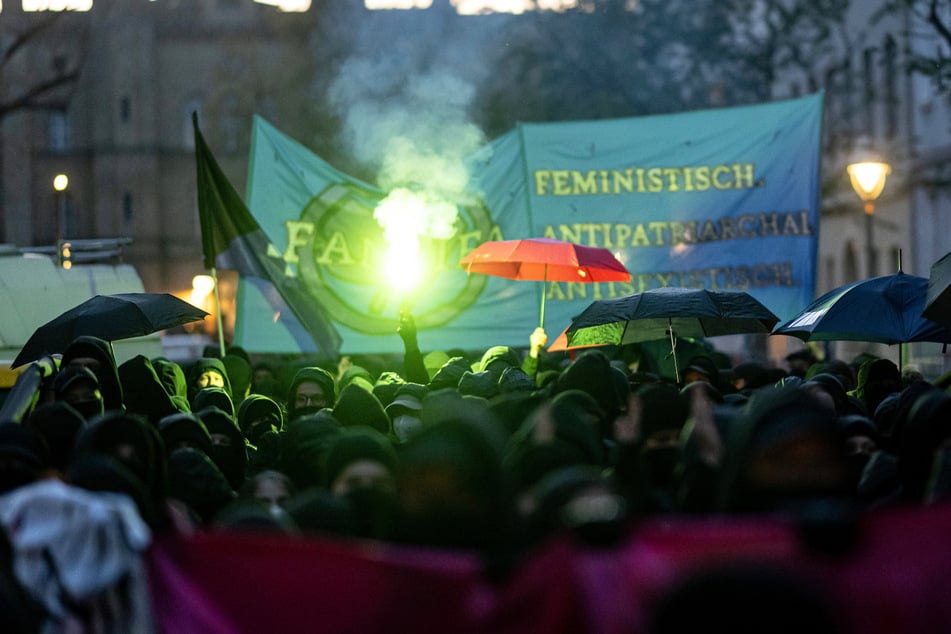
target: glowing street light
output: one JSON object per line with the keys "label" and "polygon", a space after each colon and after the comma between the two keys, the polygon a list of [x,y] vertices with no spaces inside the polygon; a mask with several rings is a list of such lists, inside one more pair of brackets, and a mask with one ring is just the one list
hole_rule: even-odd
{"label": "glowing street light", "polygon": [[66,193],[69,183],[69,179],[66,174],[60,173],[54,177],[52,183],[54,191],[54,209],[57,255],[59,265],[64,268],[71,268],[72,264],[72,260],[70,246],[69,242],[64,242],[64,238],[66,219]]}
{"label": "glowing street light", "polygon": [[192,282],[192,287],[190,303],[195,306],[204,309],[207,302],[207,299],[214,289],[215,285],[214,279],[210,275],[201,274],[193,277]]}
{"label": "glowing street light", "polygon": [[864,203],[864,207],[866,227],[866,241],[868,273],[867,277],[873,277],[877,270],[873,237],[874,203],[883,191],[887,177],[891,172],[891,166],[885,162],[874,160],[855,162],[848,165],[847,169],[853,189]]}

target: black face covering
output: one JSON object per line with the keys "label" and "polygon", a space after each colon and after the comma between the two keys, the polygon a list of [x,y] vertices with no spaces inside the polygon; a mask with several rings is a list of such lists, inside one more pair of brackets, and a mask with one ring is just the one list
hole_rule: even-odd
{"label": "black face covering", "polygon": [[652,488],[667,488],[673,484],[675,471],[680,455],[680,447],[662,447],[643,451],[642,459],[650,484]]}
{"label": "black face covering", "polygon": [[86,400],[78,401],[69,404],[81,414],[85,420],[89,420],[93,417],[103,413],[103,402],[99,399],[90,399]]}
{"label": "black face covering", "polygon": [[248,459],[246,450],[243,444],[226,446],[220,445],[213,445],[209,451],[209,456],[227,480],[230,486],[236,490],[240,489],[244,482]]}
{"label": "black face covering", "polygon": [[287,420],[290,421],[305,416],[312,415],[325,408],[323,406],[309,405],[291,409],[293,410],[288,411],[288,415]]}

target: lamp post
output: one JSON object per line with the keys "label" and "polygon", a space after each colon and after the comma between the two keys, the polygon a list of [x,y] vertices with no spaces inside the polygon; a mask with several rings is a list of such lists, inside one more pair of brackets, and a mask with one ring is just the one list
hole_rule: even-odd
{"label": "lamp post", "polygon": [[873,160],[851,163],[847,168],[853,189],[864,202],[865,221],[866,225],[867,277],[873,277],[877,271],[876,255],[874,246],[873,233],[874,203],[884,189],[886,178],[891,172],[891,166],[884,162]]}
{"label": "lamp post", "polygon": [[71,268],[71,261],[68,257],[64,257],[64,235],[66,228],[66,191],[69,184],[69,180],[66,174],[60,173],[55,176],[53,180],[53,187],[55,194],[55,222],[57,257],[59,265],[65,268]]}
{"label": "lamp post", "polygon": [[65,224],[65,204],[64,206],[65,193],[69,184],[69,180],[66,174],[60,173],[55,176],[52,183],[55,194],[55,217],[56,239],[58,242],[64,238]]}

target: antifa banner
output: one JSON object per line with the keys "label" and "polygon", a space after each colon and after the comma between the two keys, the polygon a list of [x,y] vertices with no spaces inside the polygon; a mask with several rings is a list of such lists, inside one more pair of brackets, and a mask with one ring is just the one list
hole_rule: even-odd
{"label": "antifa banner", "polygon": [[[484,349],[493,345],[525,346],[536,322],[542,284],[465,273],[458,261],[483,241],[543,237],[610,249],[630,270],[632,281],[587,284],[555,282],[545,284],[547,329],[557,333],[592,302],[670,285],[747,291],[784,320],[812,301],[819,225],[820,143],[822,93],[799,99],[752,106],[623,119],[521,125],[477,151],[467,162],[470,198],[458,204],[452,237],[422,238],[418,246],[428,262],[420,291],[401,294],[384,274],[400,268],[399,258],[388,258],[383,230],[373,212],[388,193],[340,172],[259,117],[255,117],[246,204],[285,265],[284,274],[309,293],[341,334],[343,353],[401,352],[402,344],[396,332],[401,307],[414,313],[423,349]],[[235,343],[253,352],[321,352],[319,345],[301,345],[293,311],[276,312],[255,285],[240,281]]]}

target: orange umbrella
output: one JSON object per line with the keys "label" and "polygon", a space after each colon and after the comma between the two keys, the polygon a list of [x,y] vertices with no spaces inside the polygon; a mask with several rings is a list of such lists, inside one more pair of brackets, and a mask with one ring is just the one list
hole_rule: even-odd
{"label": "orange umbrella", "polygon": [[[630,281],[631,277],[624,265],[606,248],[590,247],[547,238],[523,239],[486,242],[480,245],[459,262],[470,273],[479,273],[516,280],[542,281],[545,285],[549,281],[585,283],[617,281]],[[544,326],[545,289],[544,285],[541,296],[540,327]]]}

